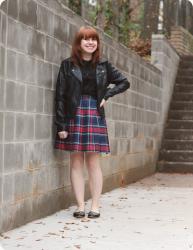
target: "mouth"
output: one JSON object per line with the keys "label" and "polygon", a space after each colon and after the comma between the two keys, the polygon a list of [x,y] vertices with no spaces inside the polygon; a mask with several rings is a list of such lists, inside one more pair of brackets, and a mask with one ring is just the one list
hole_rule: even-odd
{"label": "mouth", "polygon": [[86,48],[90,49],[94,49],[96,47],[94,46],[86,46]]}

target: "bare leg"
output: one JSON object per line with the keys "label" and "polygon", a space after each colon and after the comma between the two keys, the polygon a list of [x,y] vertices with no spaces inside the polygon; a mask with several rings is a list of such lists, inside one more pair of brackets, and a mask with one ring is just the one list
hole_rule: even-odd
{"label": "bare leg", "polygon": [[89,183],[92,199],[91,210],[95,212],[99,212],[99,199],[102,191],[102,187],[103,181],[102,173],[99,162],[99,154],[94,152],[87,152],[86,155],[86,163],[88,171],[89,177]]}
{"label": "bare leg", "polygon": [[84,178],[83,174],[84,160],[84,153],[82,152],[74,152],[70,154],[70,174],[72,186],[74,191],[77,202],[78,208],[78,210],[83,211],[84,209]]}

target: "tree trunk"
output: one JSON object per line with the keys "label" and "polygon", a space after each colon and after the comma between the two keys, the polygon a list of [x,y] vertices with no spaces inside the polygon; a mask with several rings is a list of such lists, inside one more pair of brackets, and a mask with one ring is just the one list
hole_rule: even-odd
{"label": "tree trunk", "polygon": [[159,10],[160,0],[145,0],[144,3],[144,26],[142,34],[142,37],[146,39],[151,39],[152,32],[153,33],[157,33],[158,23]]}

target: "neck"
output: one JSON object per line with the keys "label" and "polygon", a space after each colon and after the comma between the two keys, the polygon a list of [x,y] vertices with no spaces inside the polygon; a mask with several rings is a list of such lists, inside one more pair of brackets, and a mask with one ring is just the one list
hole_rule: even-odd
{"label": "neck", "polygon": [[88,61],[90,61],[92,58],[92,54],[83,53],[82,55],[82,59]]}

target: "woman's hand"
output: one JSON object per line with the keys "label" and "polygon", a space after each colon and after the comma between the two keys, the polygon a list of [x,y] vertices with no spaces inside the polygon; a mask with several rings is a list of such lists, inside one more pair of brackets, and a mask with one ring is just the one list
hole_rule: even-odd
{"label": "woman's hand", "polygon": [[58,134],[61,140],[62,139],[63,139],[67,138],[68,134],[68,132],[66,131],[62,131],[58,132]]}
{"label": "woman's hand", "polygon": [[104,105],[106,101],[107,100],[103,99],[102,100],[100,104],[100,107],[104,106]]}

